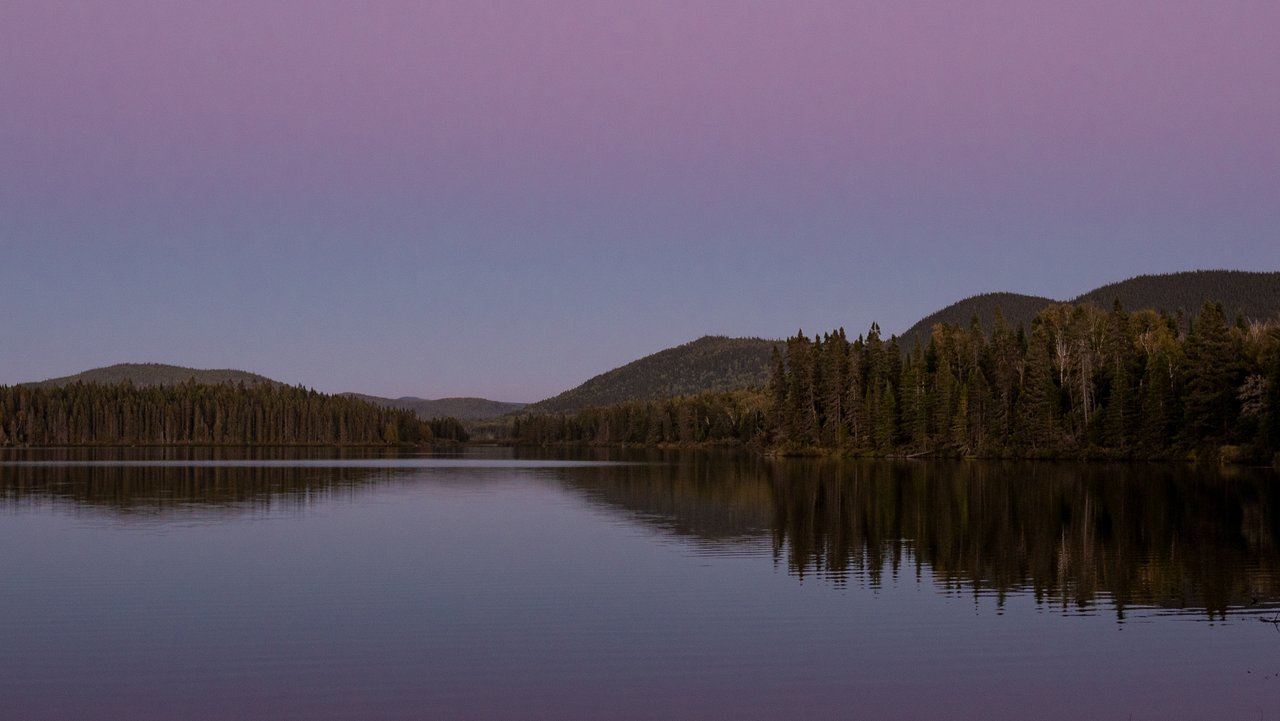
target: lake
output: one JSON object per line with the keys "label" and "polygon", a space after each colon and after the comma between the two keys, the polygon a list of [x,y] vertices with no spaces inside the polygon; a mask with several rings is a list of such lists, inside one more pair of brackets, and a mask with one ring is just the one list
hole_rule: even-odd
{"label": "lake", "polygon": [[444,456],[339,449],[0,451],[0,719],[798,719],[1280,719],[1280,477],[1273,471],[1200,471],[1184,466],[770,460],[726,453],[562,453],[480,449]]}

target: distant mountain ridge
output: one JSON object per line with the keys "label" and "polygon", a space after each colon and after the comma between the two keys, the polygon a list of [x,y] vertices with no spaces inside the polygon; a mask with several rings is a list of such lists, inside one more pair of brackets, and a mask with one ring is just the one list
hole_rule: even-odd
{"label": "distant mountain ridge", "polygon": [[526,411],[543,413],[576,411],[584,408],[609,405],[629,401],[655,400],[703,392],[731,390],[764,385],[768,377],[770,356],[777,342],[756,338],[732,338],[721,336],[705,336],[692,342],[663,350],[594,377],[579,386],[526,407]]}
{"label": "distant mountain ridge", "polygon": [[157,363],[123,363],[89,370],[73,375],[24,384],[39,387],[55,387],[78,383],[107,385],[131,382],[136,386],[143,387],[177,385],[191,381],[202,384],[244,383],[250,385],[262,383],[276,385],[284,385],[279,382],[257,374],[233,369],[197,369]]}
{"label": "distant mountain ridge", "polygon": [[1229,320],[1239,314],[1249,319],[1269,319],[1280,317],[1280,272],[1258,272],[1223,270],[1205,270],[1140,276],[1102,286],[1067,301],[1013,293],[986,293],[961,300],[923,318],[900,335],[903,347],[908,348],[917,340],[923,345],[929,341],[933,325],[940,323],[967,326],[976,315],[986,331],[992,328],[997,307],[1010,326],[1028,326],[1037,313],[1052,304],[1062,302],[1077,304],[1089,303],[1108,309],[1116,299],[1128,310],[1152,309],[1173,313],[1195,314],[1206,300],[1221,301]]}
{"label": "distant mountain ridge", "polygon": [[444,398],[432,400],[408,396],[394,399],[353,393],[344,394],[384,407],[412,410],[420,419],[427,420],[450,417],[462,420],[478,420],[496,418],[524,409],[528,404],[496,401],[473,397],[464,397]]}

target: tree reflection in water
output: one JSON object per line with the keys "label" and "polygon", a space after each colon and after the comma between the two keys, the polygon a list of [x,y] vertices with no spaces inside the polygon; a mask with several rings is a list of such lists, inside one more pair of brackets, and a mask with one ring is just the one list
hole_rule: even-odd
{"label": "tree reflection in water", "polygon": [[1006,594],[1031,592],[1041,602],[1086,608],[1109,602],[1120,619],[1132,606],[1203,610],[1212,618],[1224,616],[1229,609],[1262,605],[1280,600],[1277,485],[1273,474],[1240,472],[1228,475],[1174,466],[885,462],[843,463],[814,461],[769,464],[768,471],[774,499],[774,547],[798,576],[817,574],[843,584],[854,574],[878,585],[883,573],[900,574],[906,566],[918,575],[926,565],[935,582],[950,590],[965,589],[995,595],[1000,603]]}
{"label": "tree reflection in water", "polygon": [[[634,464],[545,470],[567,491],[712,553],[770,552],[793,576],[874,587],[907,573],[937,585],[942,592],[992,596],[1001,607],[1009,594],[1032,594],[1037,601],[1069,612],[1111,607],[1121,620],[1130,608],[1193,610],[1217,619],[1236,609],[1268,610],[1280,604],[1280,487],[1273,472],[1199,470],[1176,465],[794,460],[768,460],[739,454],[646,452],[641,454],[595,453],[593,460],[628,460]],[[53,503],[132,516],[213,515],[297,507],[369,493],[388,483],[475,483],[500,477],[485,470],[268,465],[216,466],[217,460],[246,460],[245,452],[191,449],[124,451],[95,451],[97,460],[157,459],[177,461],[166,466],[0,465],[0,507]],[[328,449],[254,450],[246,459],[269,461],[334,457],[369,458],[369,452]],[[42,460],[77,461],[76,452],[44,453]]]}

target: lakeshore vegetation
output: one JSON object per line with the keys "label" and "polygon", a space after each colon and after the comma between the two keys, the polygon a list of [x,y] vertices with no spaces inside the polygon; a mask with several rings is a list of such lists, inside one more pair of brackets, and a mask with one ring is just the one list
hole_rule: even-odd
{"label": "lakeshore vegetation", "polygon": [[369,445],[424,444],[439,440],[467,440],[456,420],[422,421],[410,410],[380,407],[361,400],[272,383],[232,383],[208,384],[190,381],[172,385],[136,386],[129,382],[103,384],[75,382],[67,385],[0,387],[0,446],[185,445]]}
{"label": "lakeshore vegetation", "polygon": [[[1033,317],[1029,328],[1008,323],[997,310],[988,330],[976,316],[967,326],[935,323],[927,341],[904,349],[897,338],[884,339],[875,323],[864,336],[849,339],[842,329],[811,337],[802,332],[772,345],[766,370],[754,385],[689,394],[606,403],[564,412],[547,412],[534,404],[522,414],[482,422],[423,418],[412,410],[270,382],[209,382],[196,378],[163,385],[80,381],[0,387],[0,446],[99,445],[385,445],[467,442],[470,438],[530,445],[735,446],[771,453],[1010,458],[1198,459],[1216,461],[1274,462],[1280,455],[1280,323],[1228,318],[1221,303],[1206,302],[1196,314],[1126,311],[1117,300],[1108,311],[1091,303],[1049,305]],[[658,380],[709,375],[711,360],[736,359],[725,372],[736,379],[764,341],[708,338],[631,364]],[[700,362],[664,371],[667,356],[683,358],[695,349]]]}
{"label": "lakeshore vegetation", "polygon": [[801,331],[774,349],[767,386],[759,390],[700,394],[660,401],[622,403],[565,414],[531,415],[517,418],[511,431],[516,442],[536,444],[745,445],[785,453],[840,452],[884,456],[1178,458],[1211,452],[1223,460],[1270,460],[1280,449],[1280,325],[1264,322],[1228,321],[1220,303],[1206,303],[1192,319],[1146,310],[1127,312],[1117,302],[1109,311],[1090,304],[1053,304],[1034,316],[1030,329],[1010,326],[998,313],[988,333],[976,319],[968,327],[936,324],[927,343],[901,349],[896,338],[883,339],[877,326],[851,341],[841,329],[810,338]]}

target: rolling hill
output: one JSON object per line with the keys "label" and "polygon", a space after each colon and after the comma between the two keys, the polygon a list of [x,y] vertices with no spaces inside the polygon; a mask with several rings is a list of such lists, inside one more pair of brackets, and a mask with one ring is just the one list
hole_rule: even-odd
{"label": "rolling hill", "polygon": [[566,412],[627,401],[652,400],[709,391],[730,390],[763,385],[767,382],[770,355],[777,342],[754,338],[731,338],[720,336],[706,336],[697,340],[658,352],[592,378],[579,386],[553,397],[528,406],[525,410],[532,412]]}
{"label": "rolling hill", "polygon": [[1206,300],[1222,301],[1229,320],[1238,314],[1250,319],[1268,319],[1280,316],[1280,272],[1254,272],[1217,270],[1141,276],[1097,288],[1073,299],[1072,304],[1090,303],[1103,307],[1110,307],[1117,298],[1124,307],[1130,309],[1149,308],[1176,313],[1180,311],[1189,314],[1197,313]]}
{"label": "rolling hill", "polygon": [[131,381],[135,386],[142,387],[176,385],[190,381],[211,385],[243,382],[248,385],[263,383],[279,385],[279,382],[257,374],[234,369],[198,369],[155,363],[124,363],[90,370],[70,376],[49,379],[24,385],[43,387],[53,387],[73,384],[78,382],[88,384],[115,384]]}
{"label": "rolling hill", "polygon": [[[1259,272],[1211,270],[1140,276],[1096,288],[1066,302],[1077,304],[1089,303],[1106,308],[1117,299],[1129,311],[1148,308],[1175,313],[1195,314],[1206,300],[1222,301],[1229,320],[1239,314],[1251,319],[1267,319],[1280,317],[1280,272]],[[1047,298],[1011,293],[987,293],[962,300],[925,317],[899,336],[907,348],[917,339],[923,344],[928,342],[933,324],[944,323],[967,326],[976,314],[986,330],[992,327],[995,310],[999,308],[1009,325],[1026,327],[1040,310],[1053,303],[1062,302]]]}

